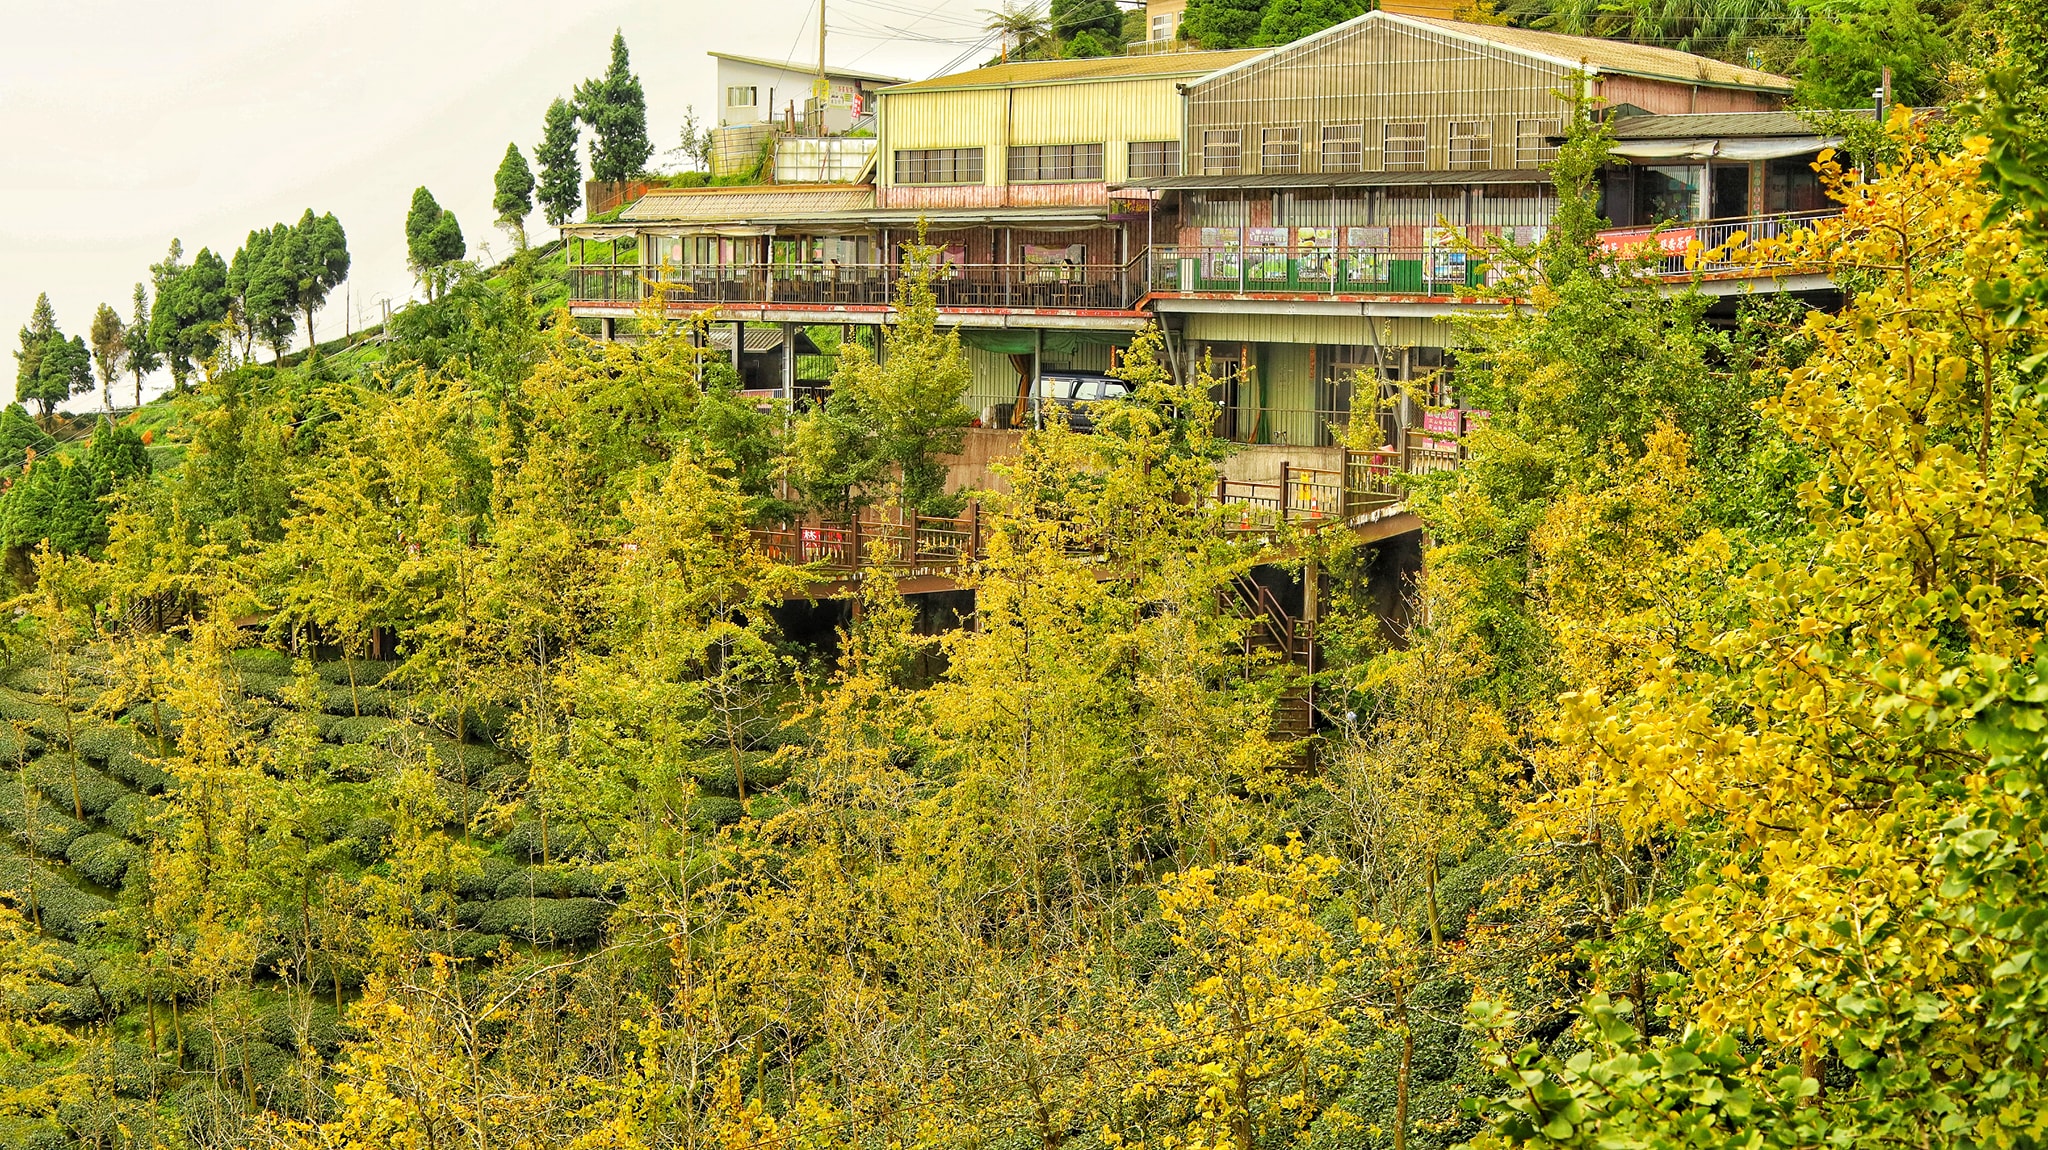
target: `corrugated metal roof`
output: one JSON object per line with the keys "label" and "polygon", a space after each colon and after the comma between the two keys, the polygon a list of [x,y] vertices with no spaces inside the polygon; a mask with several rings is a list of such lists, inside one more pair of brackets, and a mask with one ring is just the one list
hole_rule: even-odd
{"label": "corrugated metal roof", "polygon": [[1549,58],[1572,66],[1583,62],[1594,70],[1673,81],[1789,92],[1793,85],[1788,78],[1683,52],[1612,39],[1571,35],[1510,27],[1477,24],[1418,16],[1400,16],[1375,12],[1359,19],[1374,17],[1403,21]]}
{"label": "corrugated metal roof", "polygon": [[1199,76],[1265,55],[1274,49],[1226,50],[1045,61],[1027,61],[1001,64],[883,89],[885,94],[972,87],[997,87],[1033,84],[1181,76]]}
{"label": "corrugated metal roof", "polygon": [[[815,60],[805,63],[775,60],[719,51],[708,51],[707,56],[773,69],[799,76],[816,76]],[[826,71],[827,76],[872,81],[883,84],[899,84],[904,82],[902,78],[882,75],[828,65]]]}
{"label": "corrugated metal roof", "polygon": [[691,223],[750,222],[868,210],[873,204],[873,188],[868,185],[760,186],[756,187],[653,190],[621,212],[619,222],[646,223]]}
{"label": "corrugated metal roof", "polygon": [[1134,182],[1121,186],[1160,190],[1210,190],[1280,188],[1546,184],[1552,182],[1551,174],[1539,169],[1448,170],[1379,172],[1206,175],[1187,175]]}
{"label": "corrugated metal roof", "polygon": [[1819,129],[1800,113],[1776,112],[1640,115],[1615,118],[1611,123],[1614,136],[1620,140],[1637,139],[1797,137],[1817,135]]}

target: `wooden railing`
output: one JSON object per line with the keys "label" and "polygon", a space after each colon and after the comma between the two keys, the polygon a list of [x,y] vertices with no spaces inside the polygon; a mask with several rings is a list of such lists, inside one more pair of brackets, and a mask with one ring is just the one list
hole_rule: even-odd
{"label": "wooden railing", "polygon": [[939,517],[916,514],[905,509],[867,509],[846,520],[815,519],[754,530],[754,542],[762,552],[779,561],[800,566],[817,565],[836,573],[850,573],[865,567],[878,565],[905,570],[913,574],[959,574],[982,555],[979,505],[971,502],[964,516]]}
{"label": "wooden railing", "polygon": [[[1238,531],[1272,530],[1282,522],[1314,526],[1345,521],[1398,503],[1402,497],[1398,477],[1420,469],[1438,470],[1433,457],[1426,460],[1419,453],[1385,449],[1369,451],[1345,451],[1341,471],[1282,463],[1277,481],[1218,480],[1215,501],[1235,509],[1225,522],[1228,529]],[[1447,464],[1454,465],[1456,455],[1446,456]]]}

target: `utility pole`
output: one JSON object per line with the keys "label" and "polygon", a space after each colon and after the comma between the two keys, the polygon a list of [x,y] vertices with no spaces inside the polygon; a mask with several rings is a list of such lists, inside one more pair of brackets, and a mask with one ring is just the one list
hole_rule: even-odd
{"label": "utility pole", "polygon": [[827,78],[826,51],[826,0],[818,0],[819,13],[818,20],[818,42],[817,75],[814,85],[814,94],[817,110],[817,134],[822,137],[825,133],[826,106],[829,98],[829,83]]}

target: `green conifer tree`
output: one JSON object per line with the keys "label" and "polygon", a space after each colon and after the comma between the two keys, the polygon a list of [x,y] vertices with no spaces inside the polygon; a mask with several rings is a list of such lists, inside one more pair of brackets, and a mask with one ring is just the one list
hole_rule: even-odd
{"label": "green conifer tree", "polygon": [[47,349],[50,339],[57,331],[53,309],[46,292],[38,295],[29,323],[19,333],[20,348],[15,353],[17,368],[16,396],[18,401],[28,401],[34,398],[39,386],[42,359]]}
{"label": "green conifer tree", "polygon": [[150,296],[147,286],[140,281],[134,285],[132,302],[133,309],[125,337],[126,363],[135,383],[135,406],[139,408],[142,403],[142,384],[145,376],[162,366],[162,357],[151,336]]}
{"label": "green conifer tree", "polygon": [[517,247],[523,248],[526,244],[524,221],[533,208],[534,177],[522,152],[515,143],[509,143],[495,176],[494,209],[497,213],[497,222],[513,234]]}
{"label": "green conifer tree", "polygon": [[448,279],[448,265],[462,258],[467,249],[459,225],[453,213],[441,207],[428,189],[423,186],[416,189],[406,221],[408,265],[427,290],[429,301],[436,299],[445,289]]}
{"label": "green conifer tree", "polygon": [[568,101],[558,98],[550,104],[545,117],[543,138],[536,150],[536,160],[539,166],[538,199],[545,218],[550,225],[559,228],[571,219],[582,201],[582,172],[578,153],[579,131],[575,110]]}
{"label": "green conifer tree", "polygon": [[316,216],[308,207],[294,227],[280,225],[282,258],[281,269],[287,285],[290,303],[304,319],[309,349],[317,345],[314,324],[315,314],[336,287],[346,280],[352,263],[343,226],[331,212]]}
{"label": "green conifer tree", "polygon": [[630,71],[627,47],[621,32],[615,32],[609,67],[603,77],[577,85],[574,95],[576,113],[593,131],[591,162],[594,180],[620,183],[640,174],[653,150],[648,134],[644,92],[639,79]]}

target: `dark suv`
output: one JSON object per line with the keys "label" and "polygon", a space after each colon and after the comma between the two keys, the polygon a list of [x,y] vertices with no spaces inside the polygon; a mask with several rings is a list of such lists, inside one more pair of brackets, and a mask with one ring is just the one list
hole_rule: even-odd
{"label": "dark suv", "polygon": [[1034,398],[1033,422],[1042,427],[1050,409],[1056,405],[1066,411],[1069,424],[1075,430],[1084,431],[1092,429],[1094,422],[1091,408],[1097,404],[1126,398],[1133,390],[1128,382],[1099,372],[1062,370],[1041,371]]}

